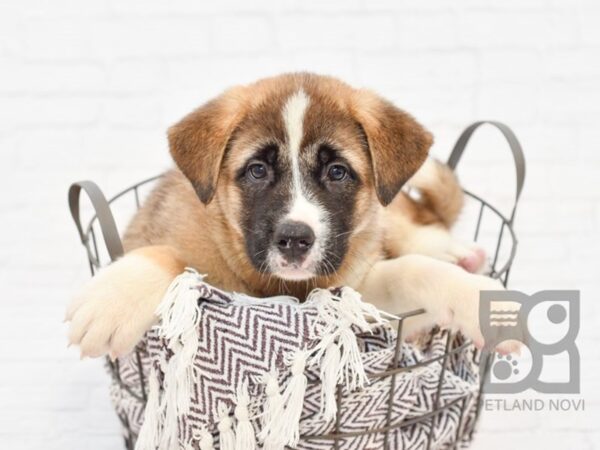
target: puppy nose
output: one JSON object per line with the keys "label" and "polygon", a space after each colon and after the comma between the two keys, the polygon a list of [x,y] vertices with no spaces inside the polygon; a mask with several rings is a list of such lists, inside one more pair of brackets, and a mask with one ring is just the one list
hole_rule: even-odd
{"label": "puppy nose", "polygon": [[291,260],[300,258],[311,248],[315,240],[315,236],[313,230],[306,224],[302,222],[290,221],[283,223],[277,227],[275,234],[275,242],[279,250],[286,258]]}

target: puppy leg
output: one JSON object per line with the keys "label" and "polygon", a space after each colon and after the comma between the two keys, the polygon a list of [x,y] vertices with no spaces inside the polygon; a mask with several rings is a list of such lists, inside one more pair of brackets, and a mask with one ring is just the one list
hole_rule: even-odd
{"label": "puppy leg", "polygon": [[102,270],[86,284],[68,307],[66,318],[70,322],[69,343],[80,346],[82,356],[98,357],[108,353],[113,357],[121,356],[131,351],[146,332],[156,321],[155,311],[171,282],[185,267],[184,262],[179,259],[174,249],[167,246],[150,246],[137,249],[128,253],[122,258]]}
{"label": "puppy leg", "polygon": [[398,255],[417,254],[429,256],[437,259],[455,264],[472,273],[484,273],[487,268],[485,250],[474,243],[470,244],[465,243],[452,236],[448,230],[439,225],[428,225],[405,227],[405,240],[401,243],[403,252]]}
{"label": "puppy leg", "polygon": [[[436,324],[461,331],[480,348],[484,346],[484,339],[479,327],[479,294],[481,290],[500,290],[504,287],[497,281],[484,276],[471,274],[454,265],[421,255],[407,255],[398,258],[380,261],[374,265],[360,287],[365,299],[385,311],[392,313],[406,312],[422,308],[427,312],[418,316],[407,319],[402,327],[404,335],[409,336],[431,327]],[[505,343],[511,348],[500,348],[501,351],[512,351],[514,343]]]}

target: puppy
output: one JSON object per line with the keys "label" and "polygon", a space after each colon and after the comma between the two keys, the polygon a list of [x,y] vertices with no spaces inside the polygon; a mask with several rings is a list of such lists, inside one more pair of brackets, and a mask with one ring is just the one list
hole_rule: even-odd
{"label": "puppy", "polygon": [[[484,344],[478,323],[479,290],[502,289],[499,282],[467,271],[476,269],[478,253],[454,243],[447,230],[462,207],[460,189],[448,169],[430,161],[415,175],[426,159],[433,137],[409,115],[370,91],[355,89],[333,78],[304,73],[278,76],[231,89],[186,116],[168,131],[170,150],[178,168],[167,173],[134,218],[124,236],[125,256],[98,273],[68,307],[67,319],[71,321],[69,341],[80,346],[83,356],[97,357],[107,353],[114,357],[128,353],[157,320],[154,312],[171,281],[188,265],[207,275],[206,281],[220,288],[256,296],[287,294],[303,299],[313,288],[348,285],[361,292],[366,300],[387,311],[398,312],[424,308],[427,313],[406,321],[405,332],[409,334],[438,323],[462,331],[480,347]],[[409,180],[423,193],[419,203],[399,191]]]}

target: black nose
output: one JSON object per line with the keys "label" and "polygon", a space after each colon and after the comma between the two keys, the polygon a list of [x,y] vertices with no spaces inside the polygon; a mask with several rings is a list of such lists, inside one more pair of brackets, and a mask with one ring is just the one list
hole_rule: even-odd
{"label": "black nose", "polygon": [[275,243],[282,254],[289,260],[296,260],[303,256],[312,246],[315,240],[315,236],[313,230],[305,223],[293,221],[281,223],[277,228],[275,234]]}

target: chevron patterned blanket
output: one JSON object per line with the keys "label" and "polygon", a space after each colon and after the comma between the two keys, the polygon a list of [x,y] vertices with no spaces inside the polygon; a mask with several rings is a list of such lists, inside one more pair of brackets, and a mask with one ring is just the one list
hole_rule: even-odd
{"label": "chevron patterned blanket", "polygon": [[[189,270],[175,281],[157,312],[161,319],[134,353],[116,361],[117,378],[111,387],[111,398],[120,418],[137,436],[136,450],[185,450],[322,449],[333,449],[333,440],[317,436],[336,432],[344,437],[338,442],[341,449],[382,449],[386,440],[391,449],[426,449],[433,425],[432,449],[463,448],[468,445],[474,426],[479,375],[474,347],[469,347],[448,356],[444,371],[440,363],[420,365],[422,361],[443,356],[445,352],[465,344],[460,336],[449,338],[446,331],[434,332],[417,345],[401,343],[399,357],[394,361],[396,336],[385,315],[361,300],[356,292],[348,288],[314,291],[303,304],[286,297],[259,299],[221,291],[205,283],[197,273]],[[400,367],[415,367],[392,376],[372,377],[377,373],[393,368],[394,362]],[[388,403],[392,383],[394,387],[391,408]],[[440,413],[430,414],[436,406]],[[428,420],[417,420],[427,414]]]}

